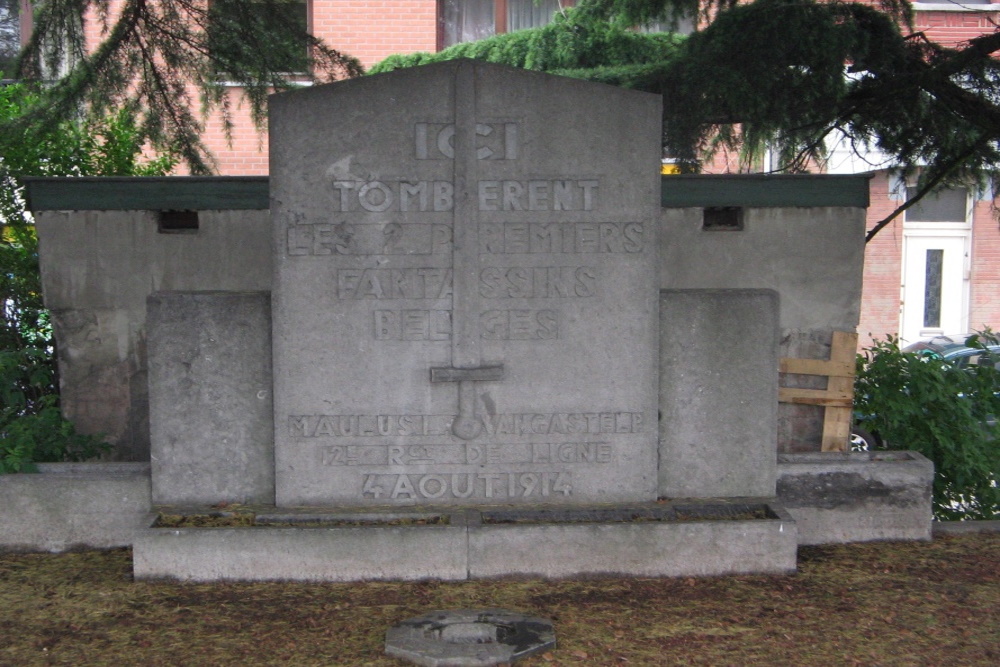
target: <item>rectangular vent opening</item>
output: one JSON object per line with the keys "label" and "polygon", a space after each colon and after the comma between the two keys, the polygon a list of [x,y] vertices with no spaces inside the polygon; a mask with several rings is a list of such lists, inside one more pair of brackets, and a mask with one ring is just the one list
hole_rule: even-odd
{"label": "rectangular vent opening", "polygon": [[744,227],[742,207],[707,207],[703,209],[703,229],[713,231],[742,231]]}
{"label": "rectangular vent opening", "polygon": [[175,233],[196,233],[199,228],[199,216],[198,211],[188,210],[167,210],[163,211],[159,211],[157,216],[158,228],[158,232],[166,234]]}

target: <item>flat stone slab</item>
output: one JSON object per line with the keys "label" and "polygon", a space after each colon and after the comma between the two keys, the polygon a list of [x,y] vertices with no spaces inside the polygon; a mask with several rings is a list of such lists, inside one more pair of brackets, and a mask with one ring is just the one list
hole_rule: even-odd
{"label": "flat stone slab", "polygon": [[489,666],[512,663],[517,660],[556,646],[554,629],[550,620],[498,609],[461,609],[437,611],[405,620],[387,630],[385,647],[388,655],[429,667],[444,667]]}

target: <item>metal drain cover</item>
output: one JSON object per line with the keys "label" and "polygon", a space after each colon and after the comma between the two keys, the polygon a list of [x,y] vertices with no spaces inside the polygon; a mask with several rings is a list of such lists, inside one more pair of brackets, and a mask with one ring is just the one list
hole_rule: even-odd
{"label": "metal drain cover", "polygon": [[390,628],[386,634],[385,650],[388,655],[427,667],[486,667],[510,663],[527,656],[555,647],[555,636],[552,624],[549,620],[497,609],[461,609],[437,611],[405,620]]}

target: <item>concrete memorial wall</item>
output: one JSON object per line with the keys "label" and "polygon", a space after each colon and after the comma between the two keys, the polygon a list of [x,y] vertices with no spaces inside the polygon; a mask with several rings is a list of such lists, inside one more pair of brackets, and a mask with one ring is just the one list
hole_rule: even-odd
{"label": "concrete memorial wall", "polygon": [[[867,185],[864,178],[659,176],[660,108],[657,96],[489,64],[455,61],[280,94],[271,100],[271,179],[44,179],[28,185],[38,227],[46,303],[53,309],[67,413],[83,426],[138,424],[109,431],[122,458],[152,458],[147,471],[82,473],[76,468],[0,481],[14,511],[32,519],[56,507],[62,519],[30,537],[0,534],[0,546],[61,549],[70,543],[133,544],[135,578],[355,580],[604,574],[679,576],[794,570],[800,516],[810,541],[928,537],[930,464],[910,456],[899,466],[864,458],[837,471],[844,495],[831,508],[826,486],[830,461],[777,460],[803,429],[783,434],[778,408],[778,358],[857,324]],[[231,504],[246,504],[256,526],[223,528],[148,526],[147,508],[170,506],[213,515]],[[913,510],[872,523],[886,497]],[[101,415],[82,420],[89,402],[103,405]],[[98,528],[81,538],[73,526],[81,520]]]}
{"label": "concrete memorial wall", "polygon": [[270,111],[271,196],[275,238],[273,309],[276,499],[278,505],[562,502],[650,500],[657,494],[657,287],[655,226],[658,214],[659,98],[652,95],[469,61],[456,61],[275,96]]}
{"label": "concrete memorial wall", "polygon": [[[269,291],[271,276],[270,220],[265,210],[239,210],[240,190],[266,186],[266,179],[189,178],[48,179],[48,184],[65,185],[88,198],[106,194],[102,202],[114,201],[114,211],[105,203],[98,205],[46,199],[54,209],[35,212],[45,306],[50,309],[59,364],[60,402],[64,413],[82,433],[99,434],[114,446],[114,460],[149,462],[150,438],[147,351],[146,300],[153,291],[202,290]],[[158,197],[157,208],[199,209],[199,228],[176,231],[163,229],[142,192],[148,187],[162,187],[167,197]],[[198,189],[203,183],[227,195],[213,199],[198,194],[184,199],[177,194]],[[84,210],[66,210],[80,204]]]}

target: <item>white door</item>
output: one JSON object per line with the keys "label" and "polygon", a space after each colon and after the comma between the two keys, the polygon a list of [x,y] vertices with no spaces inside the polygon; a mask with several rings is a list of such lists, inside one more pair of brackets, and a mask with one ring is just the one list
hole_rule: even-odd
{"label": "white door", "polygon": [[970,229],[939,229],[907,230],[904,234],[901,322],[900,336],[904,344],[941,334],[965,333],[968,326],[968,290]]}

